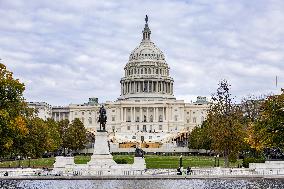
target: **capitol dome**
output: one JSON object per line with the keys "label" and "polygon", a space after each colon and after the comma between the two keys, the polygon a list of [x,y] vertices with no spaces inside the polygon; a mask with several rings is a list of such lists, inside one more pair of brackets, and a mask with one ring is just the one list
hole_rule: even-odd
{"label": "capitol dome", "polygon": [[157,60],[165,60],[165,57],[163,53],[153,42],[149,41],[142,41],[139,46],[135,48],[132,52],[129,57],[129,61],[133,61],[146,59]]}
{"label": "capitol dome", "polygon": [[145,21],[146,21],[144,29],[142,32],[143,36],[139,46],[134,49],[129,56],[129,60],[124,69],[125,71],[125,76],[120,80],[121,86],[121,94],[119,98],[120,100],[129,99],[151,99],[155,98],[162,99],[175,99],[173,95],[173,79],[169,76],[169,72],[170,68],[166,62],[165,57],[163,53],[151,40],[151,31],[148,25],[148,19],[147,15]]}

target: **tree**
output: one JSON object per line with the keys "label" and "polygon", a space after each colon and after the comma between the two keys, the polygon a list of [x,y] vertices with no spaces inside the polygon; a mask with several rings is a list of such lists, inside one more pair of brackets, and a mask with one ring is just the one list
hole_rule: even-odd
{"label": "tree", "polygon": [[283,149],[284,147],[284,90],[282,90],[282,94],[278,95],[270,96],[262,103],[260,116],[258,121],[253,125],[253,132],[257,137],[257,139],[262,146],[262,147],[279,148]]}
{"label": "tree", "polygon": [[225,161],[225,166],[229,168],[229,158],[231,161],[236,160],[239,150],[243,143],[244,135],[243,127],[241,123],[242,113],[239,107],[233,103],[233,99],[232,99],[229,87],[231,87],[226,80],[222,80],[219,84],[216,94],[213,94],[212,98],[213,102],[210,106],[208,113],[207,120],[210,131],[210,136],[212,140],[212,147],[215,151],[223,154]]}
{"label": "tree", "polygon": [[255,96],[248,96],[244,98],[243,98],[241,103],[241,107],[243,115],[242,123],[243,123],[245,130],[245,135],[246,135],[244,139],[246,143],[247,144],[244,146],[244,150],[248,156],[259,157],[264,147],[262,143],[260,141],[259,134],[261,133],[256,133],[255,130],[256,124],[260,116],[262,103],[264,102],[264,96],[257,97]]}
{"label": "tree", "polygon": [[58,122],[56,122],[52,119],[51,120],[50,118],[45,121],[46,125],[47,123],[48,135],[46,143],[47,145],[46,151],[50,151],[51,152],[57,150],[62,144],[62,140],[60,136],[60,130],[58,124]]}
{"label": "tree", "polygon": [[210,132],[207,121],[206,120],[202,123],[201,127],[195,127],[191,132],[189,138],[189,148],[194,149],[201,149],[210,150],[212,142],[210,136]]}
{"label": "tree", "polygon": [[61,146],[64,150],[64,155],[65,153],[65,148],[69,147],[68,146],[68,142],[67,131],[69,127],[69,120],[67,119],[63,120],[62,120],[58,122],[60,137],[62,141],[62,145]]}
{"label": "tree", "polygon": [[87,143],[87,136],[86,132],[87,132],[82,122],[77,118],[75,118],[72,122],[67,130],[66,134],[67,144],[67,148],[71,149],[72,150],[79,150],[84,148],[86,143]]}
{"label": "tree", "polygon": [[4,64],[0,63],[0,137],[0,155],[6,154],[12,150],[16,140],[28,134],[28,130],[26,125],[25,116],[26,103],[24,102],[23,93],[25,89],[24,84],[17,79],[13,79],[13,73],[7,70]]}
{"label": "tree", "polygon": [[22,153],[35,158],[37,157],[41,157],[44,152],[47,151],[49,143],[48,141],[49,141],[48,127],[45,121],[39,118],[33,118],[35,119],[28,120],[27,125],[29,129],[29,135],[27,135],[24,139],[22,151]]}

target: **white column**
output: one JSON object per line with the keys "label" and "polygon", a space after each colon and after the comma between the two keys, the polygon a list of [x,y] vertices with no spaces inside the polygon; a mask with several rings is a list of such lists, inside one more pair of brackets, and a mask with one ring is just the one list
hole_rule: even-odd
{"label": "white column", "polygon": [[140,108],[140,117],[139,121],[142,122],[143,120],[142,115],[143,117],[142,113],[143,111],[141,110],[143,110],[141,106]]}
{"label": "white column", "polygon": [[133,122],[133,116],[132,118],[133,115],[132,110],[132,106],[130,109],[130,122]]}
{"label": "white column", "polygon": [[123,108],[121,106],[120,111],[120,120],[122,123],[123,119]]}
{"label": "white column", "polygon": [[153,111],[153,122],[156,122],[156,108],[154,106]]}
{"label": "white column", "polygon": [[133,115],[134,119],[134,122],[136,122],[136,114],[135,116],[136,112],[136,108],[134,106],[134,111]]}
{"label": "white column", "polygon": [[162,109],[163,121],[164,123],[165,119],[164,107]]}
{"label": "white column", "polygon": [[124,95],[126,91],[125,86],[125,82],[123,82],[123,93]]}
{"label": "white column", "polygon": [[124,122],[126,122],[126,120],[127,108],[125,106],[124,111]]}
{"label": "white column", "polygon": [[149,117],[147,116],[149,116],[148,112],[149,108],[147,106],[146,111],[146,122],[149,122]]}
{"label": "white column", "polygon": [[156,122],[160,121],[157,119],[159,119],[159,115],[158,112],[159,108],[156,108]]}

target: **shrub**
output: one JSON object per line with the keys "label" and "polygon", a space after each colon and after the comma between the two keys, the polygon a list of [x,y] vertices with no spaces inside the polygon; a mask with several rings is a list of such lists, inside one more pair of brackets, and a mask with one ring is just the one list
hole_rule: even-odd
{"label": "shrub", "polygon": [[118,164],[127,164],[127,160],[125,159],[117,159],[114,161]]}
{"label": "shrub", "polygon": [[244,158],[243,161],[243,167],[248,168],[249,167],[249,163],[264,163],[265,161],[265,159],[257,158],[249,157],[251,158]]}

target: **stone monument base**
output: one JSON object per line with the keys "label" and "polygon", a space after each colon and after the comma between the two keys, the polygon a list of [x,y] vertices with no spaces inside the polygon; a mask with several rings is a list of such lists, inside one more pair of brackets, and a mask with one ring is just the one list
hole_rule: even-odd
{"label": "stone monument base", "polygon": [[103,175],[141,175],[146,168],[145,158],[141,157],[134,157],[134,164],[118,164],[113,160],[113,156],[110,154],[108,142],[108,132],[96,132],[95,138],[94,151],[90,161],[86,164],[75,165],[74,161],[74,157],[69,157],[57,156],[54,165],[53,173],[63,175]]}

